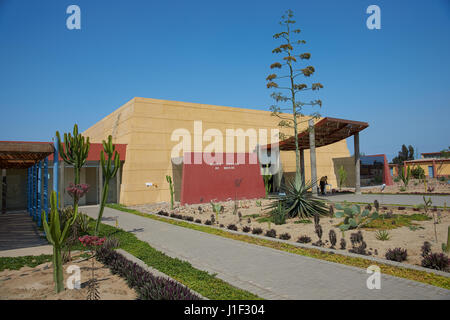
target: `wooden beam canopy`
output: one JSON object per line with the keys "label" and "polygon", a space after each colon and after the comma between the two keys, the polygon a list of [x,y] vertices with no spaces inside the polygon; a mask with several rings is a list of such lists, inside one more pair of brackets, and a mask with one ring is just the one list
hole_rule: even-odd
{"label": "wooden beam canopy", "polygon": [[28,142],[6,141],[0,141],[0,169],[22,169],[31,167],[36,163],[43,160],[54,152],[54,147],[52,142]]}

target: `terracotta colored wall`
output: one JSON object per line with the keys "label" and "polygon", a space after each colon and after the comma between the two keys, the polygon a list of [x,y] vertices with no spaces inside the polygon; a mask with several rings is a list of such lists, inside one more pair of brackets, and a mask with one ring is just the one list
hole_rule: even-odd
{"label": "terracotta colored wall", "polygon": [[[267,111],[217,106],[193,103],[170,101],[142,98],[135,98],[130,101],[85,131],[84,134],[90,137],[93,142],[100,142],[110,134],[113,134],[114,142],[127,144],[126,160],[123,168],[121,192],[120,198],[122,203],[128,205],[166,201],[170,199],[169,187],[165,179],[165,175],[173,175],[173,167],[171,161],[171,150],[179,141],[171,141],[172,132],[176,129],[183,128],[188,129],[194,141],[193,129],[194,121],[202,121],[203,133],[207,130],[213,128],[221,131],[225,142],[226,136],[226,129],[268,129],[277,129],[278,118],[271,116],[271,112]],[[336,177],[332,158],[346,157],[350,155],[345,139],[332,145],[316,149],[317,157],[317,173],[319,178],[326,174],[330,183],[336,187]],[[295,152],[281,152],[280,157],[284,173],[287,175],[295,173]],[[306,179],[310,179],[310,168],[309,151],[305,150],[305,163]],[[235,152],[248,152],[248,141],[244,150],[237,149],[235,141]],[[145,182],[151,182],[158,187],[146,187]],[[308,122],[302,122],[300,130],[306,129]],[[211,142],[202,142],[204,147]],[[202,150],[195,150],[192,142],[193,152]]]}

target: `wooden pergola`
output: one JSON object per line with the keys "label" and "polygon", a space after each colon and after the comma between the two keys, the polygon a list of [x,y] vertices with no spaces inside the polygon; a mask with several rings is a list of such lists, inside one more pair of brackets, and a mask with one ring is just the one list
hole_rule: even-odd
{"label": "wooden pergola", "polygon": [[43,204],[42,208],[48,213],[48,207],[47,203],[48,195],[48,156],[55,153],[55,148],[53,142],[28,142],[6,141],[0,141],[0,154],[1,188],[2,201],[1,202],[1,212],[6,214],[6,191],[7,187],[6,174],[6,169],[27,169],[27,209],[33,219],[37,221],[39,226],[41,225],[41,191],[43,183]]}
{"label": "wooden pergola", "polygon": [[[314,124],[314,119],[310,119],[308,129],[297,134],[300,156],[301,171],[304,172],[304,149],[310,149],[311,171],[311,181],[317,181],[316,160],[316,148],[332,144],[344,139],[354,136],[355,162],[355,169],[356,179],[355,192],[360,194],[360,161],[359,138],[359,132],[367,128],[369,124],[365,122],[326,117]],[[295,151],[295,137],[293,136],[278,143],[278,149],[282,151]],[[261,147],[264,149],[271,149],[273,145],[268,145]],[[317,190],[313,187],[312,193],[317,194]]]}

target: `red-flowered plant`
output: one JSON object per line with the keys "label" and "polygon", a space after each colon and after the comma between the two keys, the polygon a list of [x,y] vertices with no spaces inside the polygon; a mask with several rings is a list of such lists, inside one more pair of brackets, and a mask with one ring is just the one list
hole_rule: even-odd
{"label": "red-flowered plant", "polygon": [[88,191],[90,186],[87,184],[77,184],[69,183],[69,185],[66,189],[66,190],[71,197],[75,199],[74,200],[78,202],[78,200],[82,198]]}
{"label": "red-flowered plant", "polygon": [[92,248],[97,246],[101,246],[105,242],[106,238],[99,238],[98,236],[84,235],[86,236],[79,237],[79,241],[83,244],[83,246]]}

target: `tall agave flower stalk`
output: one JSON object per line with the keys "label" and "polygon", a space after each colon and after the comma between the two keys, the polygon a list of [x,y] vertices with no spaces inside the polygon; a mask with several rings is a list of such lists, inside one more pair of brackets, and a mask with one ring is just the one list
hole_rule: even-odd
{"label": "tall agave flower stalk", "polygon": [[[103,146],[104,150],[101,151],[101,163],[104,181],[101,200],[99,212],[95,228],[95,234],[98,234],[98,231],[101,220],[106,202],[109,190],[109,183],[111,179],[115,177],[120,167],[120,160],[119,153],[115,149],[115,147],[112,143],[112,137],[110,134],[108,137],[108,141],[103,140]],[[107,156],[107,159],[105,159],[105,152]]]}
{"label": "tall agave flower stalk", "polygon": [[[78,127],[75,123],[73,130],[73,136],[69,133],[64,133],[64,143],[62,143],[60,135],[58,131],[56,131],[57,142],[59,146],[59,154],[64,162],[74,167],[74,185],[80,185],[80,172],[82,167],[86,162],[90,147],[89,137],[85,138],[85,137],[78,133]],[[74,206],[74,215],[76,216],[78,212],[78,203],[79,197],[73,197]]]}
{"label": "tall agave flower stalk", "polygon": [[61,250],[63,245],[64,244],[69,233],[70,226],[75,222],[76,216],[77,215],[73,215],[73,218],[65,222],[64,225],[61,225],[57,205],[57,199],[56,192],[52,191],[50,198],[50,202],[51,210],[49,223],[47,223],[47,219],[45,210],[42,210],[43,224],[47,239],[52,244],[53,248],[53,275],[55,284],[55,288],[56,294],[64,290],[64,284],[62,262]]}

